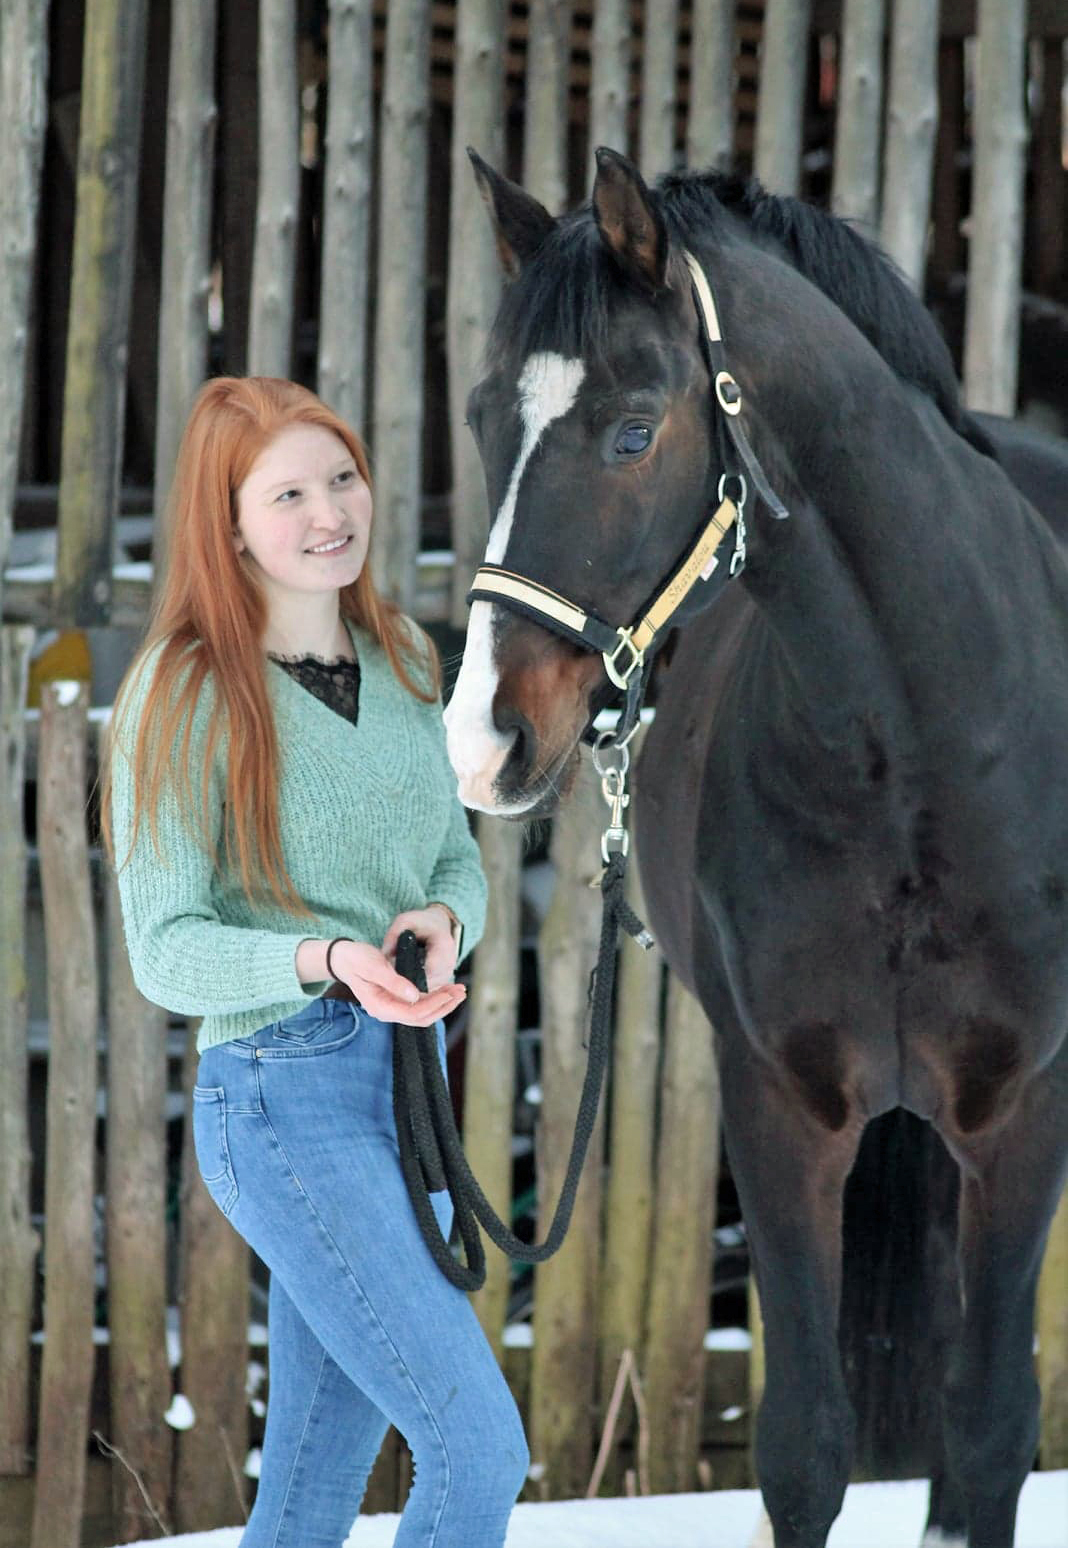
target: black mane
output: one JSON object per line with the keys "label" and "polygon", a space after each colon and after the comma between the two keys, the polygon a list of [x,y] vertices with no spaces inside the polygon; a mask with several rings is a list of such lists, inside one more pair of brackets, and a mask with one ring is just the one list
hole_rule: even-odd
{"label": "black mane", "polygon": [[757,179],[712,170],[667,175],[658,182],[663,211],[674,236],[683,240],[686,232],[708,226],[720,209],[726,209],[743,221],[756,241],[770,245],[839,307],[901,378],[931,396],[950,426],[986,453],[990,443],[962,406],[952,357],[936,323],[889,256],[847,222],[795,198],[769,194]]}
{"label": "black mane", "polygon": [[[843,220],[794,198],[769,194],[757,180],[714,171],[667,174],[650,193],[658,201],[675,244],[683,245],[702,229],[725,232],[724,213],[741,222],[746,236],[780,255],[842,310],[901,378],[930,396],[952,428],[981,450],[991,455],[990,441],[962,406],[951,355],[931,314],[912,291],[890,258]],[[605,357],[613,308],[626,294],[626,282],[600,238],[588,204],[562,217],[515,283],[506,289],[490,343],[490,361],[507,353],[521,358],[548,348],[594,360]]]}

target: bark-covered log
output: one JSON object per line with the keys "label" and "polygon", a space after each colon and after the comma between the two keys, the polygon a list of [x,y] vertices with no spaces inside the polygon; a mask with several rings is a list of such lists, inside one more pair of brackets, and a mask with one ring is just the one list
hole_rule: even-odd
{"label": "bark-covered log", "polygon": [[293,321],[296,232],[299,202],[299,94],[297,69],[296,0],[259,0],[259,161],[262,172],[259,180],[253,260],[248,359],[250,374],[288,377],[290,373]]}
{"label": "bark-covered log", "polygon": [[[597,954],[601,900],[588,884],[599,868],[596,838],[602,824],[603,803],[591,764],[585,755],[573,794],[555,818],[550,854],[557,874],[553,898],[538,941],[542,1023],[542,1110],[537,1138],[538,1238],[543,1239],[559,1196],[574,1129],[577,1101],[587,1061],[587,983]],[[543,1498],[577,1497],[584,1493],[593,1465],[593,1407],[595,1399],[603,1112],[592,1135],[567,1239],[556,1256],[536,1269],[533,1352],[529,1425],[531,1452]]]}
{"label": "bark-covered log", "polygon": [[500,275],[495,240],[466,153],[470,145],[491,165],[500,168],[503,156],[504,8],[495,0],[461,0],[458,7],[452,145],[447,313],[448,387],[452,473],[452,544],[455,557],[450,606],[453,625],[465,629],[467,617],[466,592],[485,549],[489,523],[481,461],[464,413],[467,398],[478,377],[486,338],[500,297]]}
{"label": "bark-covered log", "polygon": [[84,684],[57,681],[42,688],[38,828],[46,946],[49,1036],[45,1210],[45,1315],[31,1548],[79,1548],[85,1486],[90,1390],[93,1370],[94,1274],[93,1217],[99,999],[86,822],[88,691]]}
{"label": "bark-covered log", "polygon": [[879,201],[879,156],[881,136],[883,87],[884,0],[843,0],[842,50],[832,183],[832,209],[835,214],[856,221],[872,235],[877,230]]}
{"label": "bark-covered log", "polygon": [[111,569],[121,467],[129,308],[135,252],[135,224],[145,50],[146,0],[87,0],[86,9],[74,244],[64,397],[54,621],[65,626],[82,626],[110,621]]}
{"label": "bark-covered log", "polygon": [[673,169],[675,161],[675,140],[677,39],[679,16],[679,0],[645,0],[642,57],[642,78],[639,126],[639,163],[643,176],[648,180]]}
{"label": "bark-covered log", "polygon": [[567,160],[570,53],[571,0],[530,0],[529,9],[523,168],[523,184],[552,214],[560,214],[568,202]]}
{"label": "bark-covered log", "polygon": [[155,1536],[155,1516],[167,1520],[172,1468],[172,1432],[163,1419],[170,1400],[171,1383],[166,1340],[166,1147],[167,1014],[144,1000],[134,984],[125,945],[117,888],[113,873],[107,879],[108,1027],[108,1065],[106,1210],[109,1346],[110,1442],[122,1455],[113,1462],[113,1507],[117,1540],[126,1543]]}
{"label": "bark-covered log", "polygon": [[205,375],[207,366],[214,151],[216,118],[215,85],[216,0],[203,0],[197,7],[177,5],[172,11],[161,270],[154,498],[155,526],[153,549],[158,578],[166,562],[166,535],[163,519],[182,432],[195,394]]}
{"label": "bark-covered log", "polygon": [[630,90],[631,28],[629,0],[596,0],[591,44],[592,70],[589,99],[589,175],[595,172],[594,154],[597,148],[604,146],[628,155],[629,147],[627,122]]}
{"label": "bark-covered log", "polygon": [[40,1242],[30,1222],[30,1152],[28,1120],[27,989],[25,943],[27,854],[24,834],[25,702],[34,631],[30,628],[2,626],[0,630],[0,874],[4,879],[0,894],[0,1264],[4,1265],[0,1280],[0,1476],[28,1473],[30,1464],[30,1350],[35,1264]]}
{"label": "bark-covered log", "polygon": [[47,112],[46,104],[48,0],[12,0],[4,7],[2,49],[0,53],[0,228],[4,233],[0,256],[0,336],[5,342],[5,364],[0,376],[0,594],[10,539],[18,468],[27,357],[28,322],[36,240],[40,177]]}
{"label": "bark-covered log", "polygon": [[375,353],[374,414],[375,519],[372,531],[372,557],[377,585],[410,613],[414,601],[422,484],[422,438],[424,407],[426,212],[428,150],[430,0],[392,0],[388,13],[384,93],[382,105]]}
{"label": "bark-covered log", "polygon": [[978,0],[979,37],[974,127],[974,170],[963,369],[964,397],[971,409],[1010,416],[1016,413],[1026,127],[1024,108],[1026,44],[1026,0]]}
{"label": "bark-covered log", "polygon": [[700,1440],[705,1359],[704,1348],[711,1288],[719,1141],[719,1091],[711,1028],[697,1000],[674,978],[670,979],[660,1094],[660,1136],[657,1154],[652,1273],[650,1278],[644,1376],[650,1428],[650,1483],[654,1494],[695,1488]]}
{"label": "bark-covered log", "polygon": [[[512,1196],[512,1121],[516,1074],[515,1041],[518,1014],[520,906],[519,885],[523,835],[518,826],[485,816],[479,819],[479,839],[482,862],[489,885],[488,928],[474,955],[465,1065],[464,1148],[469,1162],[495,1212],[506,1221],[510,1221]],[[485,1334],[501,1358],[509,1285],[509,1260],[492,1248],[487,1251],[487,1280],[472,1302]]]}
{"label": "bark-covered log", "polygon": [[881,244],[917,290],[922,290],[930,209],[934,145],[938,110],[936,86],[937,76],[938,0],[896,0],[893,6],[880,234]]}
{"label": "bark-covered log", "polygon": [[732,162],[734,138],[735,14],[734,0],[693,0],[689,103],[686,143],[686,161],[691,168],[713,167],[726,170]]}
{"label": "bark-covered log", "polygon": [[372,0],[330,0],[329,65],[323,211],[322,265],[318,357],[318,387],[320,395],[362,435],[365,429],[368,352],[368,279],[374,162]]}
{"label": "bark-covered log", "polygon": [[772,192],[797,196],[800,189],[804,96],[807,67],[811,0],[767,0],[765,14],[759,87],[754,166],[757,177]]}
{"label": "bark-covered log", "polygon": [[199,1175],[192,1138],[192,1092],[197,1064],[195,1023],[190,1028],[186,1057],[186,1133],[183,1145],[180,1208],[181,1249],[179,1303],[181,1342],[180,1389],[194,1409],[195,1424],[179,1433],[175,1479],[175,1525],[179,1532],[202,1531],[234,1522],[245,1505],[234,1478],[241,1479],[248,1441],[248,1414],[245,1386],[248,1357],[249,1249],[211,1199]]}

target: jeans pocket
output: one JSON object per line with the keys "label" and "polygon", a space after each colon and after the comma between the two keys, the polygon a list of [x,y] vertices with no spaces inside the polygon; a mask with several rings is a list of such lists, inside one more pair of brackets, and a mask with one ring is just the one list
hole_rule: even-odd
{"label": "jeans pocket", "polygon": [[193,1137],[198,1166],[207,1191],[224,1215],[229,1216],[237,1202],[238,1189],[232,1166],[228,1142],[225,1097],[223,1088],[195,1086],[193,1094]]}
{"label": "jeans pocket", "polygon": [[311,1041],[333,1025],[330,1009],[322,999],[316,999],[292,1015],[274,1024],[272,1030],[274,1040],[284,1043],[303,1044]]}

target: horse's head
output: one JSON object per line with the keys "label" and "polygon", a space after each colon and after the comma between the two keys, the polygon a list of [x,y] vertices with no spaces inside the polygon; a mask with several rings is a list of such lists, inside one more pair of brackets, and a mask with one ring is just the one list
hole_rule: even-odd
{"label": "horse's head", "polygon": [[[533,198],[472,157],[494,224],[503,264],[512,276],[490,338],[486,374],[469,396],[468,419],[482,455],[492,522],[485,562],[555,592],[612,625],[630,625],[677,567],[716,505],[722,467],[712,411],[710,375],[686,263],[672,247],[660,206],[628,161],[601,150],[590,207],[555,221]],[[505,816],[532,816],[551,810],[573,774],[580,737],[592,718],[615,694],[599,649],[591,650],[504,602],[474,600],[463,663],[446,717],[450,755],[466,805]],[[730,566],[724,563],[690,595],[680,616],[687,616],[717,593]]]}

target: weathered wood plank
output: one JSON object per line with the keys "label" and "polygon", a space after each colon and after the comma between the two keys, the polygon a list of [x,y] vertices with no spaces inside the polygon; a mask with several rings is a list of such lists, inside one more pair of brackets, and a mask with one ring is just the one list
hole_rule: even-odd
{"label": "weathered wood plank", "polygon": [[126,950],[115,875],[109,871],[106,889],[108,996],[106,1210],[111,1431],[107,1439],[122,1455],[113,1464],[113,1500],[118,1541],[131,1542],[154,1536],[158,1519],[168,1523],[174,1434],[163,1420],[172,1394],[166,1342],[165,1123],[167,1014],[145,1001],[134,985]]}
{"label": "weathered wood plank", "polygon": [[484,551],[489,528],[484,481],[477,447],[465,419],[466,399],[478,376],[486,339],[500,295],[500,275],[495,240],[466,154],[472,146],[490,165],[500,168],[503,156],[503,8],[494,0],[462,0],[458,12],[454,88],[447,309],[446,318],[450,438],[453,477],[452,542],[456,557],[449,608],[452,624],[465,629],[467,618],[466,592]]}
{"label": "weathered wood plank", "polygon": [[[550,851],[556,874],[554,894],[539,937],[542,1038],[541,1079],[543,1098],[537,1141],[538,1237],[543,1240],[561,1189],[572,1139],[578,1097],[586,1065],[587,985],[596,956],[600,923],[600,898],[588,885],[600,869],[596,844],[603,811],[600,788],[586,753],[571,797],[555,818]],[[535,1492],[546,1498],[576,1497],[585,1492],[593,1462],[593,1406],[595,1401],[603,1113],[593,1133],[567,1239],[556,1256],[536,1269],[534,1336],[529,1426]]]}
{"label": "weathered wood plank", "polygon": [[181,435],[196,392],[206,374],[216,118],[215,81],[216,0],[203,0],[196,6],[177,5],[172,8],[161,268],[154,499],[155,528],[153,546],[158,571],[162,568],[166,549],[164,515]]}
{"label": "weathered wood plank", "polygon": [[0,1280],[0,1475],[25,1474],[30,1470],[30,1362],[34,1272],[40,1241],[30,1222],[30,1150],[28,1120],[27,999],[25,932],[27,858],[23,824],[25,749],[25,705],[33,629],[0,627],[0,875],[5,879],[0,894],[0,1264],[4,1265]]}
{"label": "weathered wood plank", "polygon": [[[481,817],[478,832],[482,862],[489,886],[488,915],[490,927],[476,950],[470,996],[465,1067],[464,1148],[470,1164],[495,1212],[509,1222],[512,1196],[512,1123],[516,1073],[515,1038],[518,1017],[520,904],[519,885],[523,837],[520,827],[489,817]],[[473,1297],[474,1308],[488,1339],[501,1359],[509,1286],[509,1260],[500,1252],[489,1250],[485,1285]]]}
{"label": "weathered wood plank", "polygon": [[679,0],[646,0],[641,54],[642,60],[642,76],[639,118],[639,163],[642,174],[648,180],[674,168],[675,158],[677,37],[679,16]]}
{"label": "weathered wood plank", "polygon": [[200,1531],[233,1523],[245,1508],[243,1483],[239,1492],[234,1477],[241,1479],[248,1442],[248,1412],[245,1395],[249,1309],[249,1249],[209,1197],[198,1172],[192,1137],[191,1108],[198,1056],[195,1049],[197,1024],[190,1025],[186,1057],[186,1127],[182,1153],[180,1301],[181,1342],[180,1389],[194,1409],[196,1424],[178,1435],[175,1483],[175,1525],[178,1532]]}
{"label": "weathered wood plank", "polygon": [[415,558],[418,550],[424,404],[426,214],[429,102],[430,0],[392,0],[389,11],[381,124],[381,156],[375,350],[374,419],[375,512],[371,548],[376,584],[410,613],[414,602]]}
{"label": "weathered wood plank", "polygon": [[872,235],[877,230],[879,201],[879,157],[882,123],[884,0],[845,0],[843,21],[842,50],[832,185],[832,210],[837,215],[857,221]]}
{"label": "weathered wood plank", "polygon": [[3,13],[3,45],[0,51],[0,227],[5,235],[0,252],[0,336],[5,342],[5,368],[0,374],[0,584],[10,542],[18,469],[27,360],[28,323],[36,241],[41,167],[47,114],[46,87],[48,64],[48,0],[10,0]]}
{"label": "weathered wood plank", "polygon": [[80,1538],[86,1467],[90,1389],[93,1367],[94,1274],[93,1215],[99,997],[86,823],[88,692],[84,683],[47,683],[42,690],[40,769],[38,775],[38,833],[47,956],[49,1050],[45,1208],[45,1315],[36,1461],[37,1481],[31,1548],[77,1548]]}
{"label": "weathered wood plank", "polygon": [[[732,163],[734,136],[734,79],[736,50],[735,5],[732,0],[692,0],[692,39],[689,62],[688,114],[686,140],[686,162],[692,168],[714,167],[725,170]],[[686,53],[680,44],[680,60]]]}
{"label": "weathered wood plank", "polygon": [[259,178],[252,274],[248,357],[250,374],[288,378],[291,370],[296,239],[299,198],[299,98],[298,94],[296,0],[260,0],[259,51],[259,164],[268,174]]}
{"label": "weathered wood plank", "polygon": [[522,184],[553,214],[560,214],[568,206],[568,106],[570,55],[571,0],[530,0]]}
{"label": "weathered wood plank", "polygon": [[591,49],[592,65],[589,82],[589,174],[591,178],[595,171],[594,152],[601,146],[629,154],[628,125],[632,39],[630,10],[626,0],[597,0],[594,13]]}
{"label": "weathered wood plank", "polygon": [[1039,1286],[1037,1318],[1038,1342],[1038,1372],[1042,1395],[1040,1449],[1042,1468],[1049,1469],[1068,1467],[1068,1194],[1066,1190],[1051,1228]]}
{"label": "weathered wood plank", "polygon": [[880,242],[917,290],[922,289],[929,221],[935,132],[938,112],[937,71],[938,0],[895,0],[892,20]]}
{"label": "weathered wood plank", "polygon": [[810,0],[766,0],[756,131],[754,167],[757,177],[774,193],[797,195],[800,189],[804,94],[808,56]]}
{"label": "weathered wood plank", "polygon": [[374,158],[372,0],[329,0],[329,64],[324,181],[322,262],[318,366],[318,393],[362,436],[365,432],[368,349],[368,291]]}
{"label": "weathered wood plank", "polygon": [[719,1148],[719,1090],[711,1027],[697,1001],[674,977],[670,978],[660,1092],[660,1136],[657,1157],[652,1270],[650,1280],[644,1375],[650,1427],[650,1485],[655,1494],[696,1488],[705,1365],[704,1339],[709,1317]]}
{"label": "weathered wood plank", "polygon": [[110,622],[113,539],[121,466],[129,310],[135,252],[135,225],[145,50],[146,0],[87,0],[70,313],[67,347],[59,503],[59,532],[53,618],[62,626],[80,626]]}
{"label": "weathered wood plank", "polygon": [[1023,90],[1026,45],[1025,0],[979,0],[979,36],[974,123],[974,165],[971,238],[969,246],[968,291],[962,375],[965,401],[971,409],[1012,416],[1016,410],[1026,137]]}

